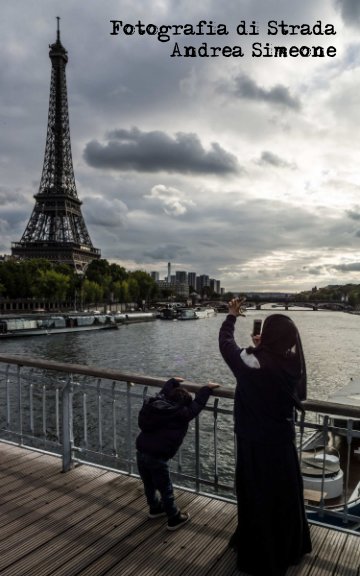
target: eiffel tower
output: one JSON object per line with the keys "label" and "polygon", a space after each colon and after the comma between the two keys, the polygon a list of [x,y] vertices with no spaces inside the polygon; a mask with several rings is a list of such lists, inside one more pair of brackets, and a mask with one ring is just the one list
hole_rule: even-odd
{"label": "eiffel tower", "polygon": [[68,61],[67,51],[60,42],[60,25],[57,17],[57,41],[50,45],[49,55],[52,65],[47,134],[43,169],[38,193],[34,197],[36,202],[26,228],[20,241],[12,243],[12,255],[21,259],[41,258],[70,265],[78,272],[83,272],[91,261],[100,257],[100,250],[93,247],[81,210],[81,203],[77,194],[72,160],[69,121],[65,67]]}

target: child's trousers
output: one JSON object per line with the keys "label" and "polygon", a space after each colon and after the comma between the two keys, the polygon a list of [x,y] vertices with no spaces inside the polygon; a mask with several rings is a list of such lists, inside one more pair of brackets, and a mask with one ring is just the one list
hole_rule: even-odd
{"label": "child's trousers", "polygon": [[[157,458],[151,456],[137,451],[137,460],[138,470],[144,486],[144,491],[150,511],[158,509],[161,502],[168,517],[169,518],[178,514],[179,511],[175,503],[175,499],[171,480],[168,460]],[[160,499],[158,493],[160,493]]]}

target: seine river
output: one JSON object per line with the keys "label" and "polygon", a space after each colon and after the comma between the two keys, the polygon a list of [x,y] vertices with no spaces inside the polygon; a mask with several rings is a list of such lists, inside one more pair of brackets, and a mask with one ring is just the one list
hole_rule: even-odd
{"label": "seine river", "polygon": [[[151,322],[122,326],[118,330],[100,331],[32,337],[1,341],[0,349],[3,354],[24,354],[45,359],[117,369],[124,372],[142,373],[149,376],[166,378],[176,375],[201,384],[211,380],[226,386],[234,386],[234,378],[220,356],[218,348],[218,332],[225,315],[219,314],[212,318],[193,321],[170,321],[158,320]],[[358,376],[360,341],[360,316],[340,312],[300,310],[284,312],[295,321],[300,331],[307,364],[309,398],[326,400],[332,392],[348,383],[350,377]],[[283,312],[280,308],[259,311],[248,310],[245,318],[241,317],[237,321],[235,335],[240,346],[251,345],[250,335],[254,318],[264,318],[273,312]]]}

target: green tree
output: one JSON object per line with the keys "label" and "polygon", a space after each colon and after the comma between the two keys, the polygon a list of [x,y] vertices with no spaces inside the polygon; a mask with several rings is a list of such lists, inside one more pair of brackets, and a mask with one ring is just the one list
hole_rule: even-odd
{"label": "green tree", "polygon": [[37,278],[35,279],[34,288],[34,296],[45,298],[49,300],[54,300],[60,302],[66,301],[70,284],[70,277],[51,269],[49,270],[39,270]]}
{"label": "green tree", "polygon": [[92,303],[97,304],[103,300],[103,288],[97,283],[93,281],[89,280],[85,278],[82,284],[82,298],[83,302],[88,304]]}
{"label": "green tree", "polygon": [[98,259],[90,262],[87,268],[85,273],[85,277],[89,280],[93,281],[102,286],[105,277],[110,277],[111,280],[111,274],[110,265],[108,261],[104,259]]}
{"label": "green tree", "polygon": [[137,302],[139,298],[139,286],[137,280],[133,276],[129,278],[127,282],[128,286],[128,302]]}
{"label": "green tree", "polygon": [[147,302],[154,297],[157,293],[157,287],[156,283],[149,274],[143,271],[138,270],[130,273],[130,279],[135,279],[138,285],[138,295],[137,300],[141,301],[145,300]]}
{"label": "green tree", "polygon": [[125,268],[114,263],[110,265],[109,270],[111,277],[113,283],[121,281],[126,280],[128,276],[128,273]]}

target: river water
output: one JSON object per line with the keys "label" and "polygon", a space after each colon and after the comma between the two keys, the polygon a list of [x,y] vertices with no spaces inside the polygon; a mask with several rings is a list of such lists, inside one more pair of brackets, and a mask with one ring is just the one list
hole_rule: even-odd
{"label": "river water", "polygon": [[[122,326],[118,330],[100,331],[32,337],[1,341],[0,349],[3,354],[23,354],[44,359],[115,369],[123,372],[140,373],[150,376],[168,378],[175,375],[204,385],[210,379],[230,388],[235,385],[234,378],[222,359],[218,349],[218,333],[225,316],[219,313],[216,317],[194,321],[170,321],[158,320],[151,322]],[[358,375],[360,342],[360,316],[337,312],[325,311],[296,310],[284,312],[298,325],[301,336],[307,365],[309,398],[326,400],[336,390],[347,384],[350,378]],[[241,317],[237,321],[235,334],[239,346],[251,345],[250,335],[254,318],[263,318],[274,312],[282,312],[281,308],[257,311],[248,310],[245,318]]]}

